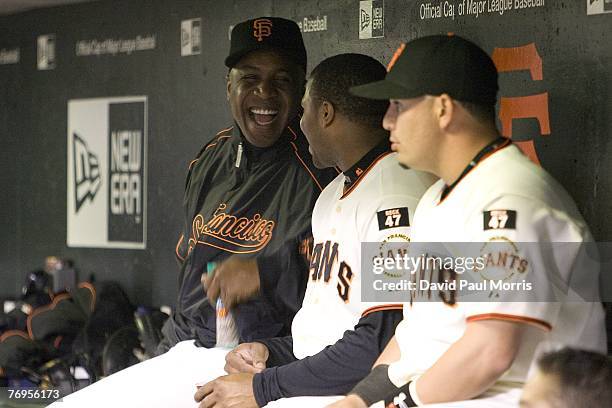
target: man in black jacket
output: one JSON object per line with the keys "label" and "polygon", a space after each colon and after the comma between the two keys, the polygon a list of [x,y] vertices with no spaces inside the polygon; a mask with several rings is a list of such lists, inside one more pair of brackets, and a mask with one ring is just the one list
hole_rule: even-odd
{"label": "man in black jacket", "polygon": [[[200,283],[209,263],[216,263],[214,282],[209,282],[209,291],[217,287],[226,307],[231,308],[240,341],[245,342],[289,334],[292,318],[301,304],[307,281],[308,264],[304,256],[311,233],[311,213],[319,193],[337,172],[317,170],[312,164],[305,139],[299,128],[299,105],[304,89],[306,65],[306,52],[297,23],[280,18],[262,17],[240,23],[233,28],[230,52],[224,63],[228,66],[227,95],[235,125],[220,132],[205,146],[189,166],[184,198],[185,225],[176,248],[176,255],[182,265],[176,310],[163,328],[164,338],[159,348],[161,356],[124,370],[64,399],[64,403],[84,406],[94,401],[107,404],[116,401],[121,406],[192,406],[194,385],[202,369],[210,366],[211,355],[222,350],[212,350],[208,355],[202,347],[211,348],[216,344],[215,294],[208,296]],[[242,292],[232,298],[224,296],[226,286],[239,284]],[[244,276],[245,267],[255,264],[256,275]],[[142,393],[137,390],[147,387],[156,393]]]}
{"label": "man in black jacket", "polygon": [[[222,299],[232,309],[241,342],[289,333],[292,318],[302,301],[307,266],[299,254],[299,245],[310,236],[310,219],[314,202],[331,177],[329,172],[318,171],[312,164],[305,140],[299,128],[299,106],[304,87],[306,52],[298,26],[294,22],[280,18],[264,17],[243,22],[233,27],[230,53],[224,62],[230,69],[227,82],[227,96],[236,125],[221,132],[207,144],[190,166],[184,198],[185,225],[177,246],[176,254],[182,265],[176,311],[164,328],[165,338],[160,348],[163,352],[179,341],[197,339],[199,346],[215,347],[215,319],[214,300],[205,296],[200,282],[209,262],[221,263],[215,272],[214,288],[240,283],[245,296]],[[248,276],[241,280],[241,264],[250,261],[259,265],[259,279]],[[262,295],[246,300],[255,291]]]}

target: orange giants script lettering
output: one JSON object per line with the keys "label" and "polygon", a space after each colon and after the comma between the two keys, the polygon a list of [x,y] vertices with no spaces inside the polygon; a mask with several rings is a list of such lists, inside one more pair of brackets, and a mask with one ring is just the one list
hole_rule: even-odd
{"label": "orange giants script lettering", "polygon": [[226,213],[227,204],[220,204],[210,220],[206,221],[201,214],[195,216],[192,223],[192,235],[189,240],[189,245],[188,254],[198,244],[209,245],[233,253],[251,253],[259,251],[266,246],[272,237],[272,233],[275,225],[274,221],[264,219],[257,213],[250,218],[244,217],[237,217]]}

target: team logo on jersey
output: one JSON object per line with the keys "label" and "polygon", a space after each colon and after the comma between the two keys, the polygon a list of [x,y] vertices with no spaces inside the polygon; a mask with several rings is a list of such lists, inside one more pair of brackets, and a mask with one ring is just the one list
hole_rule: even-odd
{"label": "team logo on jersey", "polygon": [[272,32],[272,21],[268,19],[256,19],[253,23],[254,30],[253,34],[259,43],[264,40],[262,38],[271,36]]}
{"label": "team logo on jersey", "polygon": [[[485,261],[484,267],[475,271],[483,281],[508,283],[515,282],[520,278],[525,277],[529,270],[529,261],[522,254],[517,244],[508,238],[502,236],[498,236],[492,238],[484,244],[481,250],[481,255]],[[489,297],[499,297],[499,291],[495,290],[491,290]]]}
{"label": "team logo on jersey", "polygon": [[517,212],[514,210],[492,210],[483,212],[484,220],[484,230],[499,229],[516,229],[516,222]]}
{"label": "team logo on jersey", "polygon": [[409,213],[407,207],[401,207],[399,208],[395,208],[378,211],[377,214],[378,222],[379,226],[379,230],[383,230],[391,228],[400,227],[406,227],[410,226],[409,221]]}
{"label": "team logo on jersey", "polygon": [[[379,244],[379,252],[377,256],[381,259],[390,258],[388,259],[393,259],[399,256],[401,258],[408,254],[410,239],[406,234],[395,233],[388,236]],[[399,278],[403,276],[405,271],[403,270],[393,270],[385,269],[384,275],[391,278]]]}
{"label": "team logo on jersey", "polygon": [[258,251],[265,247],[271,239],[273,230],[275,225],[275,221],[263,219],[261,215],[257,213],[250,217],[236,217],[225,212],[227,205],[222,202],[212,216],[207,222],[201,214],[195,216],[192,223],[192,236],[189,240],[189,245],[188,254],[197,243],[211,246],[234,253],[253,253]]}

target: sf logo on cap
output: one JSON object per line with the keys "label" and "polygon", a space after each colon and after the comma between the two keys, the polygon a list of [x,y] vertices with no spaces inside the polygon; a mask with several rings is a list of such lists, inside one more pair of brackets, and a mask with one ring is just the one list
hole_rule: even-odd
{"label": "sf logo on cap", "polygon": [[257,39],[260,43],[263,39],[263,38],[271,35],[272,31],[272,21],[268,19],[258,19],[253,22],[254,30],[253,34]]}

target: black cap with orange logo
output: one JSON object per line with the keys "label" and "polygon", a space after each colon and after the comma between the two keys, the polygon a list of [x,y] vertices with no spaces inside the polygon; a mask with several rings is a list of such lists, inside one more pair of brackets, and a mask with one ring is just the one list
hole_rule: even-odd
{"label": "black cap with orange logo", "polygon": [[274,49],[279,51],[290,58],[298,65],[306,71],[307,61],[307,55],[302,36],[298,25],[293,21],[287,19],[276,17],[260,17],[242,22],[233,27],[231,34],[231,42],[229,55],[225,60],[225,65],[231,69],[244,55],[250,52],[262,49]]}
{"label": "black cap with orange logo", "polygon": [[457,100],[486,105],[495,105],[498,88],[498,74],[492,59],[479,47],[470,41],[454,35],[433,35],[419,38],[402,45],[394,55],[389,67],[389,72],[384,80],[351,88],[351,92],[358,96],[376,99],[408,99],[428,95],[438,95],[445,93]]}

